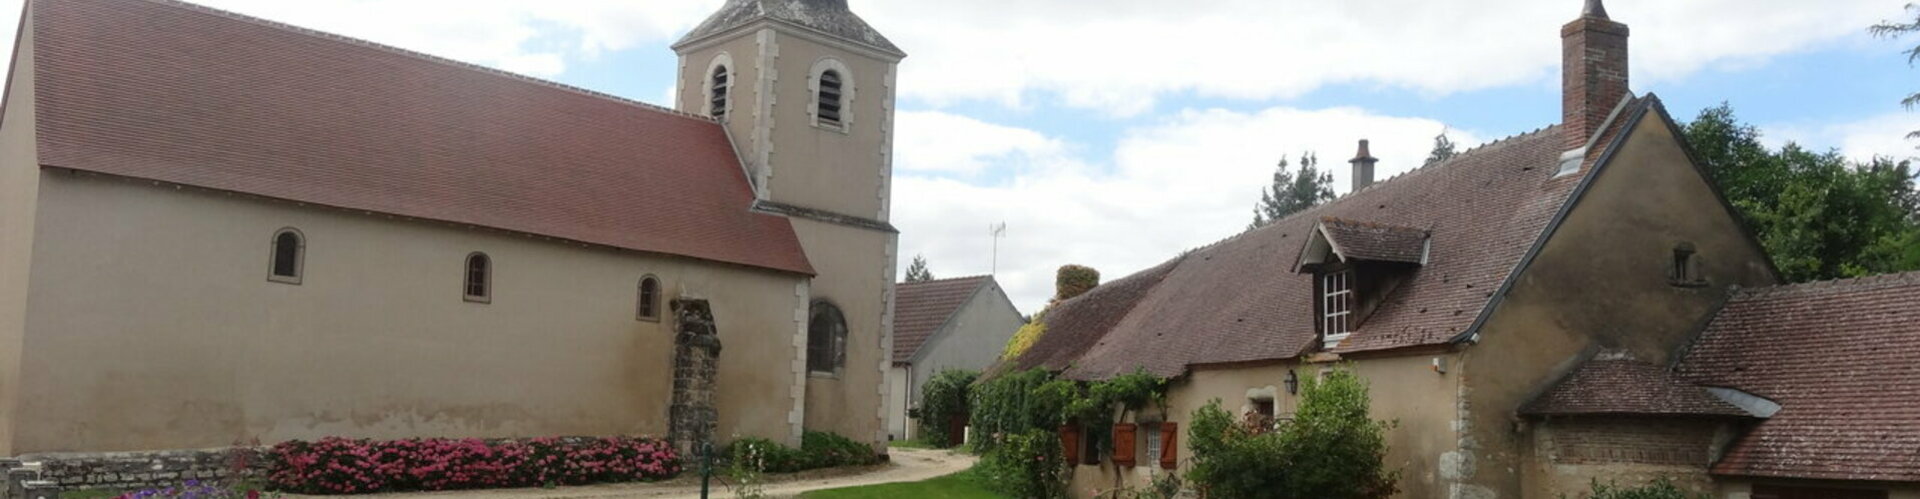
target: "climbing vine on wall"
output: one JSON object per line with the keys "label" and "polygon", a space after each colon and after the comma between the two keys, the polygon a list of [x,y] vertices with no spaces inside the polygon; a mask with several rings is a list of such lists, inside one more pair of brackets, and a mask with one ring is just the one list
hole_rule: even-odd
{"label": "climbing vine on wall", "polygon": [[926,382],[922,387],[922,391],[918,422],[920,439],[930,445],[940,448],[952,447],[961,443],[951,439],[952,427],[958,416],[969,414],[969,398],[970,388],[978,376],[977,372],[969,370],[948,369],[940,372]]}

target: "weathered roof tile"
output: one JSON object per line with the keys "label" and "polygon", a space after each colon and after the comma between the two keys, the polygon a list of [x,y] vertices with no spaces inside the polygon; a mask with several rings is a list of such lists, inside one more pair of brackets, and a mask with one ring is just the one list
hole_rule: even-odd
{"label": "weathered roof tile", "polygon": [[1920,481],[1920,305],[1920,272],[1743,290],[1730,299],[1676,366],[1681,378],[1703,385],[1735,388],[1779,403],[1782,409],[1734,443],[1713,471],[1718,474],[1836,480]]}

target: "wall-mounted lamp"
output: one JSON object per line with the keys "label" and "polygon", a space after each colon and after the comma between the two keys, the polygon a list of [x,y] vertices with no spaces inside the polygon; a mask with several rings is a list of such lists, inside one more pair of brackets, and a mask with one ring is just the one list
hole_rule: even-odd
{"label": "wall-mounted lamp", "polygon": [[1439,374],[1447,374],[1447,369],[1446,364],[1443,358],[1439,357],[1435,357],[1432,361],[1432,367],[1433,371]]}
{"label": "wall-mounted lamp", "polygon": [[1289,370],[1284,382],[1288,395],[1296,395],[1298,392],[1299,384],[1299,380],[1296,373],[1291,370]]}

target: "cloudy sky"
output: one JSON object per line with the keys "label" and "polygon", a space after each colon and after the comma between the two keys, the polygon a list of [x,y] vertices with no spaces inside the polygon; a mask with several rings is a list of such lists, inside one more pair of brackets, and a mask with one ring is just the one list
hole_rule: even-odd
{"label": "cloudy sky", "polygon": [[[1313,151],[1341,168],[1359,138],[1371,138],[1385,178],[1413,168],[1441,131],[1468,146],[1552,124],[1558,117],[1559,26],[1578,12],[1581,0],[1212,0],[1198,3],[1157,0],[1079,0],[851,0],[854,9],[911,55],[900,69],[894,223],[901,229],[902,261],[923,253],[939,277],[988,273],[992,264],[990,224],[1005,222],[997,276],[1025,312],[1036,310],[1051,292],[1052,269],[1069,262],[1094,266],[1113,279],[1240,231],[1277,158]],[[1918,154],[1903,132],[1920,127],[1920,116],[1897,106],[1902,95],[1920,89],[1920,71],[1906,65],[1897,43],[1869,37],[1865,26],[1901,16],[1903,0],[1608,0],[1611,15],[1632,27],[1633,90],[1658,93],[1683,121],[1702,108],[1729,101],[1744,120],[1762,126],[1770,143],[1793,141],[1859,158]],[[666,46],[719,6],[718,0],[200,0],[212,6],[663,104],[671,92],[674,56]],[[0,0],[0,21],[13,26],[21,0]],[[1342,191],[1348,182],[1344,168],[1334,169]]]}

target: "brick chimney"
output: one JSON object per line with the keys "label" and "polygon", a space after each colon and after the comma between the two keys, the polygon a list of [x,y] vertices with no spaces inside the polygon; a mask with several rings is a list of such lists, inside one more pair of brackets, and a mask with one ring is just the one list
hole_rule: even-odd
{"label": "brick chimney", "polygon": [[1609,19],[1601,0],[1587,0],[1581,17],[1563,26],[1563,134],[1566,150],[1574,150],[1585,146],[1617,105],[1628,93],[1628,26]]}
{"label": "brick chimney", "polygon": [[1355,157],[1348,162],[1352,165],[1352,192],[1357,192],[1373,183],[1375,167],[1378,159],[1370,155],[1369,140],[1361,139],[1358,143],[1358,150]]}

